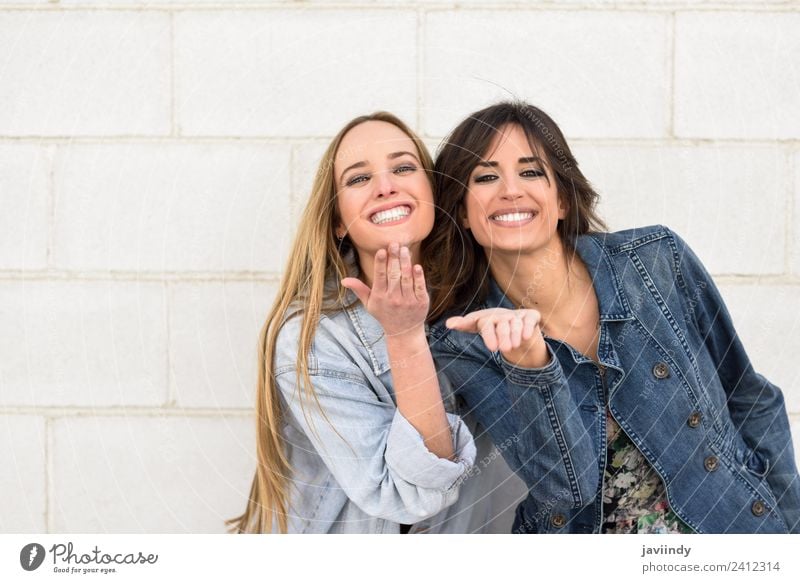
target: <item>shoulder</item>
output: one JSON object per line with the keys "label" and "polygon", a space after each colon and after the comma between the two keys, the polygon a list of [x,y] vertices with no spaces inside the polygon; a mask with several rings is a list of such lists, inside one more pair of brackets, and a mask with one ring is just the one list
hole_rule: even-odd
{"label": "shoulder", "polygon": [[681,288],[687,287],[687,278],[706,277],[705,269],[700,260],[683,238],[667,226],[661,225],[653,225],[608,233],[595,233],[588,236],[602,246],[618,270],[627,270],[631,262],[642,277],[652,279],[655,283],[674,282]]}
{"label": "shoulder", "polygon": [[639,227],[613,232],[607,232],[589,233],[586,237],[593,239],[610,255],[616,255],[645,246],[658,247],[669,243],[674,234],[670,229],[662,225],[651,225],[649,226]]}

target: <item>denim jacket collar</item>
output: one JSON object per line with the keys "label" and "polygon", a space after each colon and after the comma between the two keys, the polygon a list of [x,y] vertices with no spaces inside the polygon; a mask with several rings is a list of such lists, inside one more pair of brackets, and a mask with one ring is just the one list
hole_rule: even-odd
{"label": "denim jacket collar", "polygon": [[388,354],[384,342],[380,342],[384,336],[383,328],[373,316],[369,314],[363,304],[349,288],[345,293],[346,305],[345,311],[350,319],[357,335],[367,351],[373,371],[377,376],[389,370]]}
{"label": "denim jacket collar", "polygon": [[[596,235],[582,235],[578,237],[576,244],[577,252],[586,265],[593,282],[598,301],[601,322],[630,320],[634,317],[630,309],[628,301],[606,247],[598,237],[603,237],[604,233]],[[498,305],[512,309],[516,308],[491,277],[488,301],[487,305]]]}

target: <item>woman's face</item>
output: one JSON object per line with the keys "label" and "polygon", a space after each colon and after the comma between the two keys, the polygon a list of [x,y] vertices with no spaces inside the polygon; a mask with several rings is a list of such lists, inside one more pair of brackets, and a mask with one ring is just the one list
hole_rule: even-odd
{"label": "woman's face", "polygon": [[413,141],[399,128],[387,122],[369,121],[352,128],[342,139],[334,163],[334,178],[336,182],[337,200],[340,222],[336,228],[337,237],[348,235],[361,257],[365,254],[373,255],[393,242],[409,246],[413,253],[418,250],[419,244],[430,232],[433,226],[434,214],[432,189]]}
{"label": "woman's face", "polygon": [[556,234],[558,220],[565,217],[566,211],[560,200],[552,173],[546,161],[533,152],[522,128],[517,125],[507,125],[501,129],[490,145],[484,160],[475,167],[468,179],[468,189],[464,201],[462,225],[471,231],[478,243],[493,255],[511,253],[515,255],[533,253],[547,246]]}

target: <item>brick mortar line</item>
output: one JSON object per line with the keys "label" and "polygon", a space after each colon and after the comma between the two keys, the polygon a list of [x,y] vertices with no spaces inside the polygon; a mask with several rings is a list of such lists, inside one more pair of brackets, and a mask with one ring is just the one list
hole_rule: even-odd
{"label": "brick mortar line", "polygon": [[172,344],[171,307],[173,304],[173,298],[174,286],[169,282],[164,282],[165,320],[166,348],[164,358],[165,358],[167,389],[166,399],[167,399],[166,405],[169,407],[175,407],[177,400],[177,388],[172,375],[172,367],[173,353]]}
{"label": "brick mortar line", "polygon": [[51,497],[55,490],[53,482],[54,477],[53,458],[52,454],[53,446],[52,426],[50,418],[45,417],[44,421],[45,429],[45,502],[44,506],[45,520],[45,530],[48,534],[54,532],[55,528],[51,505]]}
{"label": "brick mortar line", "polygon": [[45,264],[48,269],[52,269],[54,265],[55,235],[56,220],[55,211],[56,202],[55,185],[55,168],[58,157],[59,148],[57,144],[49,144],[44,147],[47,151],[47,183],[46,206],[46,259]]}
{"label": "brick mortar line", "polygon": [[108,407],[102,408],[47,406],[40,407],[12,406],[0,406],[0,415],[5,416],[17,415],[22,416],[37,416],[44,417],[48,428],[51,421],[66,417],[84,417],[88,418],[99,417],[165,417],[174,418],[193,417],[200,418],[217,417],[221,418],[228,417],[248,417],[254,414],[254,407],[246,408],[229,408],[225,409],[158,407],[149,408],[143,407],[120,408]]}
{"label": "brick mortar line", "polygon": [[280,283],[281,273],[229,273],[223,272],[218,274],[202,273],[193,274],[189,272],[173,272],[167,273],[153,272],[133,273],[129,272],[107,273],[76,272],[62,271],[27,271],[12,270],[6,271],[0,270],[0,282],[8,282],[19,281],[28,282],[32,280],[54,282],[90,281],[107,282],[119,281],[143,283],[158,283],[169,282],[188,283],[193,282],[226,283],[254,282],[261,283]]}
{"label": "brick mortar line", "polygon": [[426,13],[421,7],[417,7],[416,16],[416,25],[415,34],[417,35],[416,42],[417,53],[416,58],[416,98],[415,127],[418,132],[423,130],[423,126],[424,118],[423,114],[424,102],[424,58],[425,54],[424,49],[426,18]]}
{"label": "brick mortar line", "polygon": [[794,201],[794,185],[795,181],[794,154],[792,150],[788,149],[785,153],[785,173],[786,177],[785,194],[786,198],[785,202],[784,233],[785,240],[784,243],[785,248],[784,259],[784,270],[787,275],[792,275],[793,260],[792,253],[794,246],[792,225],[793,227]]}
{"label": "brick mortar line", "polygon": [[170,105],[171,109],[170,116],[170,135],[174,137],[179,135],[177,115],[177,111],[176,78],[176,49],[175,24],[175,13],[169,13],[170,23],[170,82],[171,100]]}
{"label": "brick mortar line", "polygon": [[676,22],[676,12],[670,13],[667,36],[667,62],[668,70],[667,77],[669,85],[667,109],[667,135],[671,138],[675,138],[675,95],[676,91],[675,86],[675,44]]}
{"label": "brick mortar line", "polygon": [[[0,145],[39,145],[43,147],[53,146],[128,145],[244,145],[298,146],[311,145],[326,146],[333,136],[282,137],[265,137],[241,138],[233,136],[203,137],[180,136],[170,137],[115,136],[111,137],[66,137],[0,136]],[[703,146],[736,147],[744,146],[757,147],[779,147],[796,148],[800,147],[800,137],[785,139],[753,138],[693,138],[665,136],[661,138],[598,137],[566,137],[570,145],[613,147],[625,146],[650,147],[698,147]],[[424,141],[442,141],[445,137],[425,134],[419,134]]]}
{"label": "brick mortar line", "polygon": [[[280,283],[281,274],[249,275],[222,273],[218,275],[200,274],[195,275],[188,273],[175,272],[161,275],[157,272],[138,274],[121,273],[117,274],[94,274],[62,272],[0,272],[0,283],[41,281],[46,283],[101,282],[162,283],[182,284],[187,283]],[[725,274],[711,274],[717,282],[729,284],[754,285],[800,285],[800,274]]]}
{"label": "brick mortar line", "polygon": [[292,224],[296,226],[300,218],[301,213],[299,212],[298,205],[297,194],[295,191],[295,185],[298,178],[296,165],[299,160],[299,156],[297,152],[297,145],[291,144],[289,151],[289,186],[288,201],[290,213],[290,219],[292,220]]}
{"label": "brick mortar line", "polygon": [[398,7],[395,3],[340,3],[334,4],[306,2],[299,4],[293,2],[269,4],[157,4],[81,4],[75,5],[53,4],[17,4],[0,6],[0,12],[18,12],[22,11],[41,12],[225,12],[283,11],[287,12],[300,11],[333,12],[370,10],[376,12],[396,12],[421,10],[425,12],[455,11],[460,12],[494,11],[535,12],[583,12],[611,13],[628,12],[651,13],[675,11],[702,13],[727,12],[742,12],[775,13],[800,12],[800,8],[792,3],[755,3],[744,5],[720,3],[701,5],[690,3],[653,4],[625,3],[614,3],[599,5],[594,1],[567,5],[561,4],[539,4],[515,3],[479,4],[442,3],[437,5],[425,4],[413,4]]}

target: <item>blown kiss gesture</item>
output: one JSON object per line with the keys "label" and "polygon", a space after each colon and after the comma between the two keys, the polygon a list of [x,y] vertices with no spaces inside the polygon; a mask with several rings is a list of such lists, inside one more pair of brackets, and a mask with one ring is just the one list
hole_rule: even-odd
{"label": "blown kiss gesture", "polygon": [[429,299],[422,266],[412,264],[409,248],[392,242],[387,250],[383,249],[378,250],[374,259],[374,276],[371,288],[359,279],[350,277],[342,280],[342,285],[353,291],[371,315],[381,324],[387,337],[424,333],[424,323],[429,309]]}
{"label": "blown kiss gesture", "polygon": [[541,368],[549,362],[549,354],[540,327],[541,316],[539,311],[532,309],[522,309],[490,308],[471,312],[464,316],[451,317],[445,322],[448,328],[474,334],[480,334],[487,348],[493,352],[499,350],[506,360],[516,366],[528,368]]}

